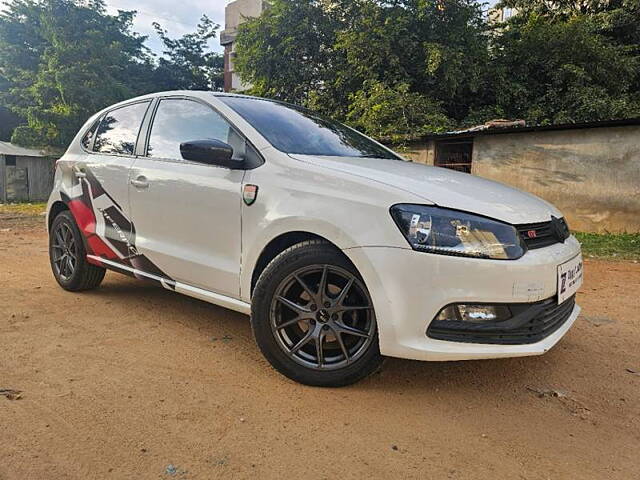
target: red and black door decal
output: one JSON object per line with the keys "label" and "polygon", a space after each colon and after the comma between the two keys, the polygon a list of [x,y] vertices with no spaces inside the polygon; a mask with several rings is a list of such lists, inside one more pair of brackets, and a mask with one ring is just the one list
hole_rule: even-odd
{"label": "red and black door decal", "polygon": [[[147,279],[155,279],[167,288],[175,289],[175,281],[167,275],[148,258],[137,251],[135,244],[136,231],[133,224],[125,215],[122,208],[104,189],[98,180],[88,169],[84,178],[80,178],[78,184],[74,185],[69,195],[62,192],[61,199],[69,208],[84,238],[89,262],[127,274]],[[147,275],[137,275],[138,271]]]}

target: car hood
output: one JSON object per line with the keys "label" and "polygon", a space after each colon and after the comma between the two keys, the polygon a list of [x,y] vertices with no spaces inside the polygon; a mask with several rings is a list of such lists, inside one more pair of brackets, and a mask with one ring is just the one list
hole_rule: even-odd
{"label": "car hood", "polygon": [[422,198],[428,203],[440,206],[479,214],[514,224],[523,224],[549,221],[551,216],[562,217],[561,213],[551,204],[533,195],[494,181],[448,169],[410,162],[372,158],[290,155],[292,158],[326,168],[365,178],[394,187]]}

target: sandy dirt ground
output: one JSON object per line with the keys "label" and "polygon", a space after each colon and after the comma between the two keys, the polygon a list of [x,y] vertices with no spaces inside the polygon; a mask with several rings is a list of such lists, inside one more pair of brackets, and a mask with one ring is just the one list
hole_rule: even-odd
{"label": "sandy dirt ground", "polygon": [[281,479],[359,479],[363,478],[444,479],[640,479],[640,264],[593,261],[586,262],[586,283],[578,297],[584,313],[560,344],[543,357],[452,363],[425,363],[388,359],[381,372],[356,385],[341,389],[316,389],[295,384],[273,371],[255,347],[247,317],[110,272],[99,290],[77,295],[58,289],[48,267],[45,230],[38,224],[0,217],[0,389],[21,390],[21,399],[0,394],[0,479]]}

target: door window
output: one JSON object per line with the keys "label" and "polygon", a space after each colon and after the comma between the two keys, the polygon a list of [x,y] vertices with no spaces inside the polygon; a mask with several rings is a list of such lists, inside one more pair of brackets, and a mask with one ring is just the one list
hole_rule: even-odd
{"label": "door window", "polygon": [[145,102],[126,106],[110,111],[102,120],[98,129],[94,146],[94,151],[107,154],[129,155],[133,155],[140,127],[144,117],[145,113],[150,102]]}
{"label": "door window", "polygon": [[156,158],[181,159],[180,144],[188,141],[201,140],[219,140],[232,146],[234,150],[234,158],[242,158],[245,153],[245,141],[225,119],[210,107],[195,101],[180,99],[165,99],[160,102],[152,126],[147,155]]}

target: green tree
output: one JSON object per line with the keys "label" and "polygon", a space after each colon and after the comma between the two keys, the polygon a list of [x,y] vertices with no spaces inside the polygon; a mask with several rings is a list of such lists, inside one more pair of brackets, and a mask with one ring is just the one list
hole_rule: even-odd
{"label": "green tree", "polygon": [[499,5],[517,8],[521,15],[537,14],[555,20],[564,21],[576,15],[588,16],[596,30],[621,44],[634,46],[637,50],[640,43],[640,0],[505,0]]}
{"label": "green tree", "polygon": [[12,140],[19,144],[65,147],[86,119],[105,106],[153,89],[150,82],[153,65],[144,44],[145,38],[132,32],[133,12],[120,11],[117,15],[106,15],[104,0],[10,0],[5,12],[0,15],[0,73],[10,84],[0,97],[0,103],[25,119],[27,123],[15,129]]}
{"label": "green tree", "polygon": [[347,59],[346,68],[340,72],[340,76],[355,76],[360,84],[373,80],[389,85],[408,84],[410,91],[420,94],[441,104],[447,116],[457,122],[466,117],[470,108],[480,100],[483,92],[485,75],[489,59],[487,29],[480,6],[474,0],[394,0],[390,1],[363,1],[349,27],[339,33],[336,47],[343,51]]}
{"label": "green tree", "polygon": [[593,15],[567,12],[567,16],[560,16],[556,11],[551,15],[542,13],[540,9],[522,10],[495,37],[493,68],[491,72],[492,96],[484,107],[512,118],[522,118],[533,124],[568,123],[640,116],[640,94],[639,90],[640,58],[634,48],[617,42],[610,36],[605,35]]}
{"label": "green tree", "polygon": [[216,24],[204,14],[200,20],[196,32],[187,34],[177,39],[172,39],[164,29],[157,23],[152,24],[164,45],[163,56],[159,58],[157,67],[154,73],[153,82],[157,90],[176,90],[185,89],[208,90],[223,90],[223,75],[224,63],[223,56],[215,52],[210,51],[209,44],[211,40],[216,38],[217,32],[220,26]]}
{"label": "green tree", "polygon": [[239,30],[235,67],[245,80],[251,83],[255,94],[295,102],[348,121],[370,133],[406,136],[424,131],[423,114],[410,116],[420,122],[407,128],[406,117],[380,116],[381,111],[366,111],[382,102],[390,106],[388,99],[380,97],[384,89],[389,88],[388,96],[402,102],[397,111],[409,105],[414,113],[418,98],[425,102],[421,112],[438,115],[437,125],[459,121],[466,117],[472,105],[480,104],[488,57],[486,28],[480,7],[473,0],[409,0],[403,1],[355,0],[274,0],[262,15],[243,24]]}
{"label": "green tree", "polygon": [[363,88],[352,95],[347,119],[353,126],[366,132],[378,139],[395,143],[401,143],[406,140],[430,133],[445,131],[453,126],[450,120],[444,113],[441,104],[419,93],[411,92],[409,84],[403,83],[392,86],[372,81],[367,81]]}
{"label": "green tree", "polygon": [[503,0],[502,6],[516,7],[519,13],[508,22],[497,26],[489,26],[478,2],[466,0],[271,0],[269,10],[240,27],[237,46],[236,70],[253,85],[253,93],[299,103],[346,121],[375,136],[403,138],[457,125],[465,126],[498,117],[523,118],[530,123],[578,122],[640,115],[640,0]]}
{"label": "green tree", "polygon": [[306,104],[311,95],[328,91],[334,91],[334,83],[337,72],[343,62],[335,48],[336,34],[345,22],[341,20],[342,9],[337,1],[334,11],[325,9],[325,2],[317,0],[275,0],[270,2],[269,7],[260,17],[248,20],[240,26],[236,42],[238,55],[234,62],[234,68],[242,74],[243,79],[253,85],[253,94],[280,99],[301,104]]}
{"label": "green tree", "polygon": [[[9,110],[4,107],[0,106],[0,141],[9,141],[14,130],[16,126],[20,123],[18,117]],[[0,97],[8,87],[8,82],[0,75]]]}
{"label": "green tree", "polygon": [[18,117],[11,113],[12,112],[3,107],[0,107],[0,141],[10,141],[13,130],[18,126],[19,122]]}

